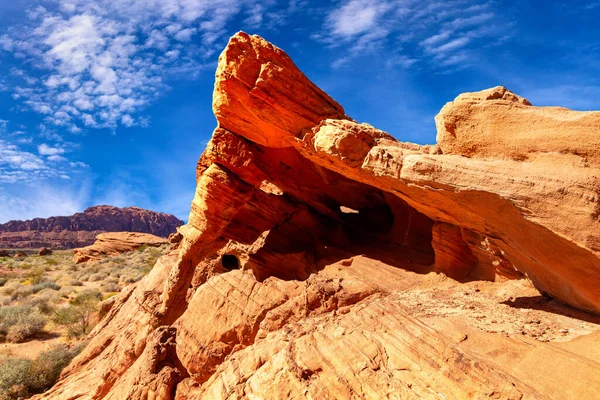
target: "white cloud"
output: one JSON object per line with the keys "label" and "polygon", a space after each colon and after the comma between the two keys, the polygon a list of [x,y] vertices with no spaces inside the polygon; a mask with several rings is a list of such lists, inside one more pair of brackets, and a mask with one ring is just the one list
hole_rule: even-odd
{"label": "white cloud", "polygon": [[[334,69],[349,64],[354,58],[383,49],[394,49],[389,56],[392,61],[385,64],[389,66],[400,66],[408,69],[419,62],[427,62],[434,67],[443,68],[468,63],[480,46],[493,44],[506,36],[510,22],[493,23],[496,16],[491,3],[480,3],[473,0],[456,0],[423,2],[419,0],[342,0],[325,18],[322,31],[312,37],[333,47],[345,46],[348,52],[333,63]],[[404,52],[405,47],[411,49],[411,53]],[[396,39],[395,44],[391,44],[392,38]]]}
{"label": "white cloud", "polygon": [[134,120],[130,115],[126,114],[121,119],[121,123],[125,126],[130,127],[134,125]]}
{"label": "white cloud", "polygon": [[[211,59],[223,44],[226,25],[235,16],[243,12],[255,27],[269,18],[268,10],[274,3],[270,0],[253,1],[245,0],[46,0],[43,6],[29,10],[29,23],[9,29],[7,34],[0,36],[0,49],[11,52],[16,57],[23,57],[41,72],[41,79],[22,75],[24,84],[14,88],[13,97],[34,111],[46,116],[45,123],[69,129],[75,133],[82,128],[114,128],[120,125],[133,126],[132,119],[143,121],[143,116],[135,116],[157,98],[165,90],[167,74],[176,73],[191,77],[210,64]],[[195,36],[202,37],[201,41],[191,41]]]}
{"label": "white cloud", "polygon": [[0,139],[0,183],[24,181],[53,175],[53,171],[50,170],[43,159],[32,153],[22,150],[17,146]]}
{"label": "white cloud", "polygon": [[66,162],[67,160],[65,157],[57,155],[50,155],[52,156],[48,156],[47,159],[48,161],[57,162]]}
{"label": "white cloud", "polygon": [[59,155],[65,153],[65,149],[57,147],[51,147],[45,143],[38,146],[38,151],[40,155],[51,156]]}
{"label": "white cloud", "polygon": [[383,1],[359,0],[351,0],[341,6],[338,10],[334,10],[328,17],[328,22],[332,24],[331,33],[336,36],[343,37],[354,37],[372,30],[375,28],[379,18],[388,8],[389,4]]}
{"label": "white cloud", "polygon": [[81,212],[89,203],[89,185],[84,182],[77,187],[73,186],[42,184],[37,184],[33,186],[20,184],[10,185],[8,189],[4,189],[0,188],[0,203],[4,205],[0,209],[0,224],[15,219],[24,220],[38,217],[63,216],[67,216],[77,212]]}

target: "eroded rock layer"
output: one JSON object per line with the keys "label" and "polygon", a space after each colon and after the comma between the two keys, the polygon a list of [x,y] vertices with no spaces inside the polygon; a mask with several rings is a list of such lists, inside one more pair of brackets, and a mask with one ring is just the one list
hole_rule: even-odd
{"label": "eroded rock layer", "polygon": [[136,232],[147,233],[162,237],[166,237],[175,232],[177,227],[182,226],[184,222],[172,215],[146,210],[136,207],[121,208],[101,205],[87,208],[83,213],[77,213],[71,216],[62,216],[46,218],[37,218],[25,221],[10,221],[4,224],[0,224],[0,248],[16,248],[21,249],[46,247],[54,249],[70,249],[86,246],[93,244],[97,235],[106,232]]}
{"label": "eroded rock layer", "polygon": [[80,263],[91,261],[95,261],[108,256],[117,256],[124,253],[138,249],[143,246],[157,247],[168,243],[167,239],[149,234],[133,232],[110,232],[100,234],[96,237],[96,241],[92,245],[72,250],[74,253],[73,262]]}
{"label": "eroded rock layer", "polygon": [[[412,398],[451,399],[592,399],[600,388],[600,355],[597,348],[600,307],[599,210],[596,156],[599,114],[533,107],[526,100],[500,87],[458,97],[438,114],[438,145],[424,146],[399,142],[387,133],[352,120],[337,103],[307,79],[283,51],[256,36],[237,33],[219,58],[213,101],[218,126],[198,164],[196,194],[177,249],[160,258],[148,277],[121,293],[109,313],[92,332],[90,344],[64,372],[61,381],[40,399],[407,399]],[[583,125],[582,141],[570,145],[579,120]],[[543,144],[527,136],[529,125],[533,135],[553,139]]]}

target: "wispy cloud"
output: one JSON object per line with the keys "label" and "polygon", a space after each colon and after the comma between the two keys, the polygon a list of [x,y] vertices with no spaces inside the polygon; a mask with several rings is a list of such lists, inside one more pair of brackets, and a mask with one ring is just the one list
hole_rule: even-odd
{"label": "wispy cloud", "polygon": [[51,147],[44,143],[38,146],[38,151],[40,155],[50,156],[54,156],[63,154],[65,153],[65,149],[60,147]]}
{"label": "wispy cloud", "polygon": [[322,31],[312,37],[333,47],[347,46],[347,53],[332,64],[334,68],[347,64],[356,57],[383,49],[388,52],[393,48],[390,58],[396,60],[387,64],[410,67],[419,62],[425,62],[436,68],[447,68],[468,62],[472,55],[481,45],[488,45],[501,37],[505,37],[508,25],[505,20],[502,24],[494,22],[496,15],[491,3],[480,3],[470,0],[460,0],[423,2],[414,0],[344,0],[339,3],[339,7],[330,12],[325,19]]}
{"label": "wispy cloud", "polygon": [[90,190],[89,184],[85,183],[71,186],[67,185],[55,186],[47,184],[43,184],[34,186],[17,184],[11,186],[9,190],[0,188],[0,202],[4,206],[0,208],[0,224],[15,219],[31,219],[37,217],[47,217],[61,215],[65,216],[70,215],[76,212],[80,212],[89,204]]}
{"label": "wispy cloud", "polygon": [[22,148],[21,145],[30,145],[32,141],[30,137],[17,137],[14,143],[0,139],[0,184],[23,183],[29,183],[52,178],[69,179],[71,173],[78,171],[86,167],[83,163],[70,161],[63,155],[68,151],[64,147],[52,146],[45,144],[37,145],[37,153]]}
{"label": "wispy cloud", "polygon": [[46,7],[39,6],[29,10],[29,23],[9,28],[6,33],[0,35],[0,48],[36,68],[37,76],[31,76],[15,68],[12,73],[22,81],[13,91],[13,97],[29,109],[42,115],[46,124],[77,132],[87,128],[114,128],[120,125],[127,127],[142,124],[146,120],[137,114],[155,100],[165,89],[168,75],[175,72],[184,76],[194,76],[204,68],[220,47],[218,40],[223,38],[228,20],[239,14],[245,14],[252,25],[261,25],[271,1],[229,0],[202,1],[178,0],[49,0],[43,3]]}

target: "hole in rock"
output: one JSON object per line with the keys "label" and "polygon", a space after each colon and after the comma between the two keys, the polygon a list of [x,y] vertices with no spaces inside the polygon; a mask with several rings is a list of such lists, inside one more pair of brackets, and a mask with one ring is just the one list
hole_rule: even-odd
{"label": "hole in rock", "polygon": [[222,256],[221,263],[224,268],[228,270],[232,270],[239,269],[239,266],[240,267],[238,258],[234,255],[228,254],[226,254]]}
{"label": "hole in rock", "polygon": [[[269,177],[269,181],[286,194],[277,196],[263,190],[255,190],[251,199],[236,215],[223,234],[224,238],[246,245],[255,246],[244,267],[252,271],[259,281],[272,277],[288,280],[305,280],[313,273],[342,259],[346,259],[356,255],[394,267],[421,273],[431,272],[435,258],[432,243],[433,220],[418,211],[399,197],[364,183],[353,180],[315,164],[303,157],[293,148],[261,148],[254,153],[254,166]],[[286,160],[286,166],[281,165],[280,160]]]}

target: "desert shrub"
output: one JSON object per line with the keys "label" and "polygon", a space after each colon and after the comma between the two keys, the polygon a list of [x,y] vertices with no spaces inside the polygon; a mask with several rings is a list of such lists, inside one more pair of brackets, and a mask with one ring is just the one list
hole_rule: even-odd
{"label": "desert shrub", "polygon": [[70,301],[68,306],[60,308],[54,312],[53,321],[60,325],[65,326],[70,337],[78,337],[82,335],[86,335],[91,327],[91,319],[93,314],[96,310],[98,304],[102,298],[101,293],[95,290],[86,290],[79,293],[74,299]]}
{"label": "desert shrub", "polygon": [[7,283],[8,279],[4,277],[0,277],[0,287],[2,287]]}
{"label": "desert shrub", "polygon": [[4,335],[7,341],[14,342],[22,342],[32,337],[42,331],[46,323],[46,318],[40,314],[37,308],[25,306],[0,307],[0,335]]}
{"label": "desert shrub", "polygon": [[85,267],[85,270],[91,273],[95,273],[99,272],[102,268],[97,262],[93,262],[91,263],[87,263]]}
{"label": "desert shrub", "polygon": [[51,281],[46,281],[32,286],[33,293],[37,293],[45,289],[49,289],[57,291],[62,287],[55,282]]}
{"label": "desert shrub", "polygon": [[120,267],[125,265],[128,262],[122,257],[124,256],[119,256],[111,259],[113,265]]}
{"label": "desert shrub", "polygon": [[46,289],[45,289],[36,294],[38,295],[32,298],[35,299],[37,298],[48,302],[55,303],[59,301],[61,297],[60,292],[60,290]]}
{"label": "desert shrub", "polygon": [[68,365],[75,356],[81,352],[83,345],[80,345],[69,348],[66,345],[60,344],[47,351],[43,352],[34,360],[30,360],[19,358],[7,358],[0,361],[0,399],[15,400],[28,397],[48,390],[58,379],[62,370]]}
{"label": "desert shrub", "polygon": [[125,277],[122,280],[125,284],[129,284],[137,282],[140,279],[136,279],[137,277],[135,276],[129,275]]}
{"label": "desert shrub", "polygon": [[29,395],[29,391],[27,383],[31,378],[31,367],[33,363],[32,360],[17,358],[7,358],[0,361],[0,399],[15,400],[25,398]]}
{"label": "desert shrub", "polygon": [[119,292],[121,289],[117,282],[111,281],[106,281],[102,283],[100,287],[103,292]]}
{"label": "desert shrub", "polygon": [[137,251],[139,252],[143,252],[150,247],[146,244],[144,244],[139,247],[138,247]]}
{"label": "desert shrub", "polygon": [[118,282],[118,279],[122,276],[122,272],[119,270],[115,270],[117,271],[111,271],[110,276],[110,278],[116,280],[114,281]]}
{"label": "desert shrub", "polygon": [[117,295],[119,293],[115,292],[110,292],[112,293],[107,293],[103,295],[102,300],[103,301],[104,301],[113,297]]}
{"label": "desert shrub", "polygon": [[34,293],[33,287],[20,285],[19,287],[14,290],[11,294],[11,297],[13,301],[22,299],[27,297]]}
{"label": "desert shrub", "polygon": [[48,298],[44,297],[35,297],[31,299],[30,299],[28,303],[27,303],[29,306],[37,308],[39,312],[45,315],[47,315],[51,314],[54,309],[54,307],[50,304],[51,302]]}
{"label": "desert shrub", "polygon": [[32,269],[31,269],[26,276],[28,280],[32,285],[36,285],[44,281],[45,268],[41,267],[37,267]]}
{"label": "desert shrub", "polygon": [[79,271],[80,267],[80,265],[78,264],[73,264],[69,265],[67,269],[70,271]]}
{"label": "desert shrub", "polygon": [[107,274],[103,272],[98,272],[91,275],[90,274],[89,281],[91,282],[95,282],[104,280],[107,276]]}
{"label": "desert shrub", "polygon": [[46,264],[52,266],[56,266],[60,264],[61,263],[57,260],[52,258],[47,258],[45,261]]}
{"label": "desert shrub", "polygon": [[35,322],[33,323],[19,324],[9,327],[6,336],[6,341],[13,343],[20,343],[25,341],[33,336],[40,331],[44,324],[43,322],[40,326],[35,324]]}
{"label": "desert shrub", "polygon": [[63,286],[58,292],[62,298],[68,298],[71,294],[75,292],[75,288],[71,286]]}
{"label": "desert shrub", "polygon": [[83,282],[89,281],[90,275],[92,274],[88,273],[83,273],[77,278]]}
{"label": "desert shrub", "polygon": [[6,295],[10,296],[15,290],[21,286],[21,284],[17,281],[11,281],[4,285],[5,286],[1,288],[0,292],[4,295]]}
{"label": "desert shrub", "polygon": [[80,280],[74,279],[69,279],[65,281],[67,286],[83,286],[83,284]]}
{"label": "desert shrub", "polygon": [[5,306],[9,305],[12,301],[12,300],[11,296],[0,296],[0,306]]}

